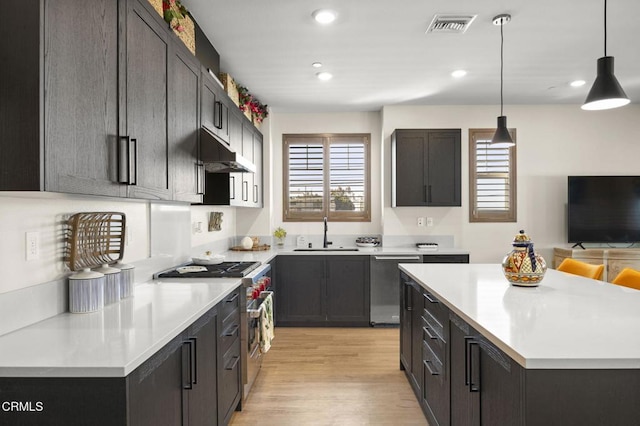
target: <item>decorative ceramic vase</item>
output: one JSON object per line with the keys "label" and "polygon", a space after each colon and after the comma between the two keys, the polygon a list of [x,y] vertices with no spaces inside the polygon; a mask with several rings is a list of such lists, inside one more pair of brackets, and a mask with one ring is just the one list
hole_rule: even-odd
{"label": "decorative ceramic vase", "polygon": [[535,253],[533,243],[525,232],[522,230],[515,237],[512,244],[514,249],[503,259],[502,264],[503,272],[508,281],[515,286],[534,287],[538,285],[542,280],[547,269],[545,260],[539,255]]}

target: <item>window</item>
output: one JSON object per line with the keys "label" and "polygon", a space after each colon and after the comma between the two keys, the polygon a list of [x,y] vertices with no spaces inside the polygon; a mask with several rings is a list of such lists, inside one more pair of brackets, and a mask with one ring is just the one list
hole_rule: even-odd
{"label": "window", "polygon": [[[470,191],[470,205],[469,222],[516,222],[516,147],[504,148],[495,148],[490,145],[495,129],[469,129]],[[512,139],[516,142],[516,129],[509,129]]]}
{"label": "window", "polygon": [[283,180],[284,184],[283,213],[284,221],[320,221],[325,216],[334,221],[370,221],[370,134],[314,134],[294,135],[283,135]]}

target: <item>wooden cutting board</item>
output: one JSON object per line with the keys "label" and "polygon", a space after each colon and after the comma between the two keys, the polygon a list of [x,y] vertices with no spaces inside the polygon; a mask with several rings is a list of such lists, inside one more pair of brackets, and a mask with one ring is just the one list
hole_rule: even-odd
{"label": "wooden cutting board", "polygon": [[249,249],[245,249],[244,247],[240,246],[235,246],[230,248],[230,250],[235,251],[263,251],[270,250],[271,246],[267,244],[262,244],[264,245],[259,245],[251,248]]}

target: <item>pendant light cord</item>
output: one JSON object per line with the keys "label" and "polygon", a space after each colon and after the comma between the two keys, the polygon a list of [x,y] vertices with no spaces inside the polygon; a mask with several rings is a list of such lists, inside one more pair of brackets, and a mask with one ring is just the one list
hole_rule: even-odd
{"label": "pendant light cord", "polygon": [[503,116],[503,67],[504,69],[503,60],[504,41],[503,34],[504,18],[501,18],[500,28],[501,42],[501,48],[500,53],[501,57],[500,76],[500,97],[501,111],[500,115]]}
{"label": "pendant light cord", "polygon": [[604,55],[606,58],[607,54],[607,0],[604,0]]}

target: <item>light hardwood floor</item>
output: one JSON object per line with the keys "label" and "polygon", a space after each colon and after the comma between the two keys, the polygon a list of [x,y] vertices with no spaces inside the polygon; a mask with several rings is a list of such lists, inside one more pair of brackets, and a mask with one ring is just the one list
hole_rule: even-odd
{"label": "light hardwood floor", "polygon": [[230,422],[231,426],[271,426],[338,425],[342,426],[361,425],[428,425],[404,374],[399,368],[399,328],[276,328],[272,349],[265,356],[261,371],[242,412],[236,412]]}

